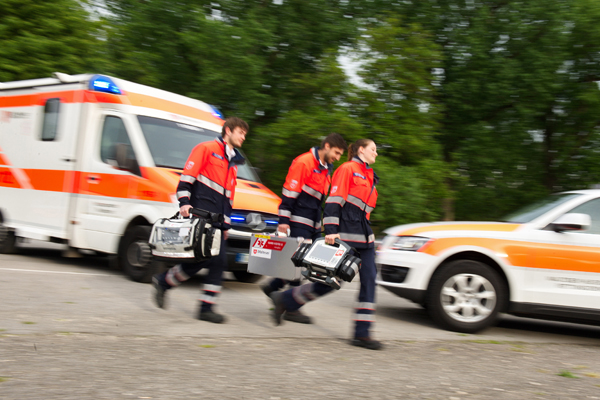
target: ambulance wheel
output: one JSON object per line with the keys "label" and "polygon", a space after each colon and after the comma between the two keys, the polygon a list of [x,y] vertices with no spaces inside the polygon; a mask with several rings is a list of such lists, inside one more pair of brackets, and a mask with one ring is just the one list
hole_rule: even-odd
{"label": "ambulance wheel", "polygon": [[456,260],[442,267],[433,277],[430,283],[427,296],[427,310],[435,322],[444,329],[465,333],[475,333],[495,323],[507,300],[507,290],[504,281],[496,271],[483,263],[472,260]]}
{"label": "ambulance wheel", "polygon": [[241,282],[248,283],[254,283],[258,281],[262,276],[262,275],[252,273],[245,271],[237,270],[239,271],[232,271],[233,274],[236,279]]}
{"label": "ambulance wheel", "polygon": [[153,260],[151,249],[148,243],[151,231],[151,227],[147,226],[134,226],[127,230],[122,240],[119,253],[119,261],[124,273],[134,281],[138,282],[147,283],[151,281],[153,275],[160,267],[159,262]]}
{"label": "ambulance wheel", "polygon": [[16,237],[14,232],[5,227],[0,219],[0,254],[14,254],[16,251]]}

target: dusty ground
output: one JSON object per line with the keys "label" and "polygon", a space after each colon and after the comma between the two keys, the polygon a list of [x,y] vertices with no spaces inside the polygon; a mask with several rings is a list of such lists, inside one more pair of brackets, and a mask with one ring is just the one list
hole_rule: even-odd
{"label": "dusty ground", "polygon": [[352,399],[356,398],[385,399],[600,399],[600,347],[563,344],[547,344],[469,340],[443,341],[387,341],[385,351],[372,351],[351,347],[342,339],[294,339],[166,337],[150,336],[127,337],[87,334],[50,334],[46,335],[3,335],[0,339],[0,398],[4,400],[41,399],[294,399]]}

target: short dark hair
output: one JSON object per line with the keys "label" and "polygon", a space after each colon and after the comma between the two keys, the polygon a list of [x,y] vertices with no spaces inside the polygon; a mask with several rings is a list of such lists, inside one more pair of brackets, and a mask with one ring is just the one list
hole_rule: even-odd
{"label": "short dark hair", "polygon": [[224,125],[223,125],[221,134],[223,138],[224,137],[226,132],[226,128],[228,128],[232,131],[232,133],[235,128],[239,127],[248,132],[249,128],[249,124],[242,119],[237,117],[228,117],[225,121]]}
{"label": "short dark hair", "polygon": [[336,133],[332,133],[323,139],[320,148],[323,149],[326,143],[330,145],[330,147],[335,147],[341,149],[345,152],[348,148],[348,146],[346,142],[340,134]]}

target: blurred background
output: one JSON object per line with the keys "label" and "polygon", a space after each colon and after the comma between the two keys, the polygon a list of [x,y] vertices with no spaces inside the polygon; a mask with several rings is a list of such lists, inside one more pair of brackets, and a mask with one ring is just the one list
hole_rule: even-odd
{"label": "blurred background", "polygon": [[56,71],[72,74],[102,73],[171,91],[215,105],[226,116],[238,116],[248,121],[251,128],[244,149],[266,185],[279,194],[290,162],[331,132],[341,133],[348,142],[364,137],[376,140],[380,156],[373,168],[380,177],[378,206],[371,219],[376,232],[395,224],[439,220],[495,220],[529,202],[561,190],[588,188],[600,182],[600,3],[594,0],[460,1],[430,0],[103,0],[0,0],[0,82],[45,77]]}

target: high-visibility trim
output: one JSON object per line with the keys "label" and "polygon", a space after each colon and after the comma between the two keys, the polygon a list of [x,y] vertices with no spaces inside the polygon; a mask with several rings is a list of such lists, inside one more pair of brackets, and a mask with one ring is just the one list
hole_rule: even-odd
{"label": "high-visibility trim", "polygon": [[232,191],[230,190],[226,190],[225,192],[225,196],[229,199],[231,199],[232,195]]}
{"label": "high-visibility trim", "polygon": [[361,210],[365,208],[366,204],[360,199],[359,198],[352,195],[348,195],[347,198],[347,202],[351,203],[355,205],[361,209]]}
{"label": "high-visibility trim", "polygon": [[192,184],[196,181],[196,178],[192,176],[182,174],[180,178],[180,181],[185,182]]}
{"label": "high-visibility trim", "polygon": [[222,286],[219,285],[205,284],[203,288],[203,289],[205,292],[209,292],[220,293]]}
{"label": "high-visibility trim", "polygon": [[323,219],[323,223],[326,224],[330,224],[339,225],[339,217],[326,217]]}
{"label": "high-visibility trim", "polygon": [[322,193],[321,193],[316,190],[305,184],[304,186],[303,184],[302,190],[308,194],[320,200],[322,199]]}
{"label": "high-visibility trim", "polygon": [[363,234],[353,234],[341,232],[338,234],[340,235],[340,239],[344,241],[348,241],[366,243],[366,236]]}
{"label": "high-visibility trim", "polygon": [[201,174],[197,176],[197,180],[202,183],[221,194],[223,194],[225,190],[224,187],[213,181],[207,177]]}
{"label": "high-visibility trim", "polygon": [[374,209],[374,207],[368,206],[365,207],[365,212],[368,214],[372,212]]}
{"label": "high-visibility trim", "polygon": [[189,279],[189,275],[186,274],[183,270],[180,263],[174,267],[171,269],[174,271],[174,275],[177,279],[178,281],[183,282]]}
{"label": "high-visibility trim", "polygon": [[371,322],[371,323],[375,322],[375,315],[373,314],[367,314],[359,313],[355,313],[354,316],[354,321]]}
{"label": "high-visibility trim", "polygon": [[283,188],[282,190],[282,194],[287,197],[292,198],[297,198],[300,194],[300,192],[296,192]]}
{"label": "high-visibility trim", "polygon": [[376,306],[375,303],[363,302],[361,302],[357,304],[355,308],[357,309],[370,310],[374,311]]}
{"label": "high-visibility trim", "polygon": [[202,296],[198,299],[202,302],[212,304],[216,304],[217,298],[217,296],[214,296],[206,294]]}
{"label": "high-visibility trim", "polygon": [[226,215],[224,215],[224,221],[226,224],[230,224],[231,226],[231,218]]}
{"label": "high-visibility trim", "polygon": [[290,221],[303,224],[314,228],[315,226],[315,222],[312,220],[308,218],[293,215],[290,217]]}
{"label": "high-visibility trim", "polygon": [[190,198],[191,196],[191,192],[189,191],[178,191],[176,194],[177,198],[180,199],[184,197]]}
{"label": "high-visibility trim", "polygon": [[284,217],[291,218],[292,214],[291,215],[291,211],[287,210],[279,209],[279,216]]}
{"label": "high-visibility trim", "polygon": [[336,203],[343,207],[345,205],[346,201],[343,197],[339,196],[330,196],[326,201],[326,203]]}

